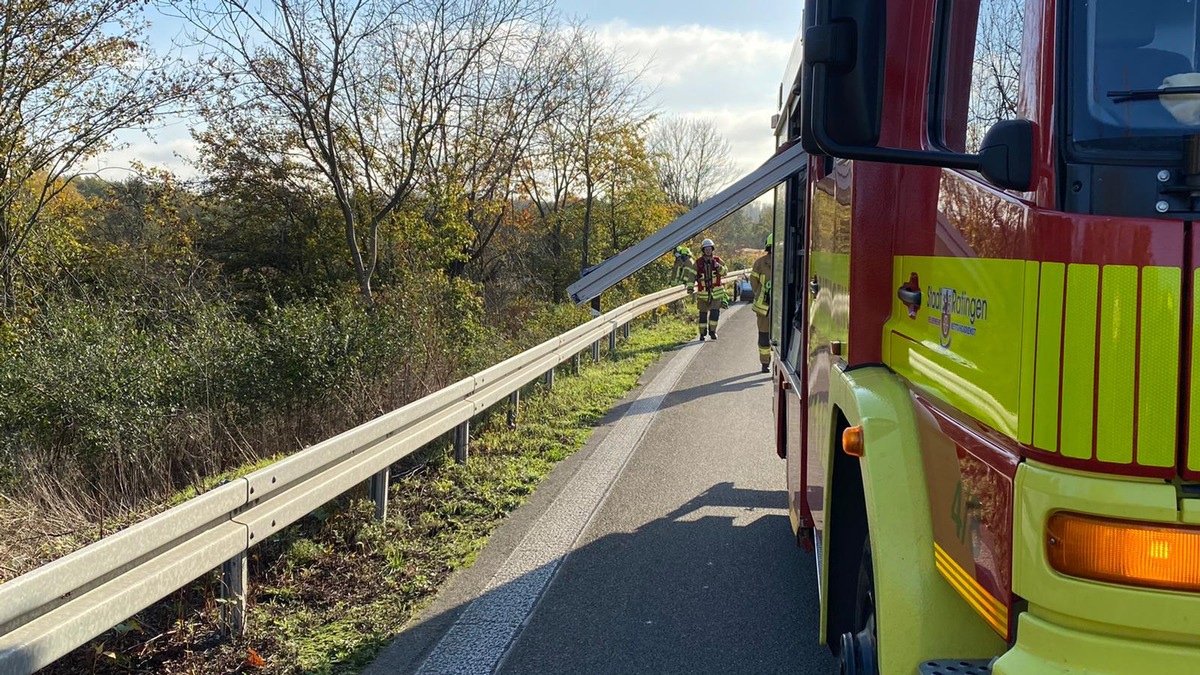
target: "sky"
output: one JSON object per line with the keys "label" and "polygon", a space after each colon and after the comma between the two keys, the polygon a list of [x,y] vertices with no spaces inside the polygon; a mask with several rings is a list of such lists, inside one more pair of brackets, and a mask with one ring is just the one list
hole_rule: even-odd
{"label": "sky", "polygon": [[[800,23],[801,0],[722,0],[558,0],[557,7],[566,16],[582,19],[604,42],[638,63],[646,63],[645,84],[655,90],[650,103],[660,113],[712,118],[730,145],[740,173],[748,172],[766,160],[774,150],[769,120],[776,111],[778,89]],[[187,120],[173,120],[149,138],[140,133],[126,133],[121,140],[127,145],[92,161],[89,168],[112,180],[118,180],[133,159],[187,176],[194,173],[186,160],[194,156]],[[155,20],[153,42],[166,42],[179,29],[171,20]]]}

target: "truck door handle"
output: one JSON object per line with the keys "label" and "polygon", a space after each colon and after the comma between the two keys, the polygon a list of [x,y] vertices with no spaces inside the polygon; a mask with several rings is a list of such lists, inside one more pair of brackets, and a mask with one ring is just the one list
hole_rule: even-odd
{"label": "truck door handle", "polygon": [[901,302],[910,308],[919,308],[922,303],[922,294],[920,290],[914,290],[905,285],[901,285],[896,293]]}
{"label": "truck door handle", "polygon": [[896,298],[900,298],[901,303],[908,307],[908,316],[913,317],[917,317],[917,310],[920,309],[920,291],[915,291],[907,286],[902,286],[896,289]]}
{"label": "truck door handle", "polygon": [[897,296],[906,307],[908,315],[910,319],[916,319],[923,300],[920,282],[917,272],[912,272],[908,282],[901,285],[897,291]]}

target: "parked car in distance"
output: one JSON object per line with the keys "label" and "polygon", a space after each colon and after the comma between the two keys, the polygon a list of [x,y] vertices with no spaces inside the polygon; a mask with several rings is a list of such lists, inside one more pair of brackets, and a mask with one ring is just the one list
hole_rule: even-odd
{"label": "parked car in distance", "polygon": [[749,281],[744,279],[736,282],[735,287],[734,300],[735,302],[739,300],[749,302],[753,302],[754,298],[753,290]]}

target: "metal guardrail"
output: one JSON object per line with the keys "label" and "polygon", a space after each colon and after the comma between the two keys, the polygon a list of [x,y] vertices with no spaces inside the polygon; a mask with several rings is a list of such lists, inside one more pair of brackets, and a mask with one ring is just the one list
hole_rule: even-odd
{"label": "metal guardrail", "polygon": [[[686,296],[684,286],[676,286],[632,301],[522,353],[387,414],[218,487],[79,550],[0,585],[0,673],[17,675],[38,670],[173,592],[217,568],[222,568],[225,623],[237,632],[244,626],[247,550],[366,480],[381,519],[386,513],[388,469],[395,462],[454,429],[457,460],[466,462],[470,420],[506,397],[515,408],[520,388],[542,376],[552,386],[554,369],[591,346],[594,360],[599,358],[599,341],[608,336],[614,346],[617,332],[640,315]],[[748,277],[747,270],[727,275],[727,283]]]}
{"label": "metal guardrail", "polygon": [[602,292],[643,268],[681,244],[748,204],[790,177],[807,170],[808,156],[799,143],[778,148],[777,153],[753,171],[634,245],[598,264],[566,289],[575,303],[582,303],[599,296]]}

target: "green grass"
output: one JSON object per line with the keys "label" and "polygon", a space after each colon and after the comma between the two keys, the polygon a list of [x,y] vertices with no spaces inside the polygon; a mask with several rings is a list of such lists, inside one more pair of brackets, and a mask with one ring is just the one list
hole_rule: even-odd
{"label": "green grass", "polygon": [[[211,640],[219,605],[209,591],[192,589],[190,596],[195,610],[187,616],[160,608],[138,619],[138,625],[154,628],[119,636],[109,634],[54,666],[56,672],[74,672],[83,667],[101,672],[229,672],[238,668],[277,673],[357,674],[428,603],[453,571],[471,565],[497,526],[526,499],[554,465],[583,446],[598,421],[625,395],[659,354],[693,337],[694,325],[668,313],[660,323],[637,326],[628,341],[620,342],[614,358],[593,366],[586,354],[580,377],[570,377],[570,364],[561,368],[553,390],[545,393],[539,383],[525,388],[517,430],[507,428],[503,405],[472,425],[471,459],[465,466],[454,463],[447,443],[436,443],[393,468],[388,519],[381,523],[373,520],[374,506],[358,492],[330,504],[250,551],[251,592],[247,636],[231,641]],[[251,650],[266,662],[254,669]],[[96,654],[116,654],[97,661]]]}

